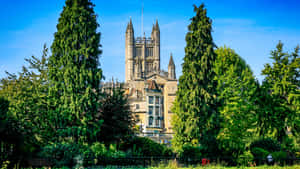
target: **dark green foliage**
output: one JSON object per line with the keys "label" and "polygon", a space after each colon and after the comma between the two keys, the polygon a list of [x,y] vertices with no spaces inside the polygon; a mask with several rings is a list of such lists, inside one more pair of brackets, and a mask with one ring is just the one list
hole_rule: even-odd
{"label": "dark green foliage", "polygon": [[207,12],[203,4],[198,7],[194,6],[194,12],[197,14],[191,19],[191,23],[188,27],[188,32],[186,36],[186,42],[184,62],[182,65],[182,75],[179,79],[179,84],[172,112],[174,112],[172,125],[175,133],[172,141],[175,151],[180,151],[185,143],[189,143],[195,146],[203,146],[202,150],[204,154],[214,156],[217,150],[216,141],[216,137],[219,131],[219,125],[217,107],[217,93],[216,89],[217,85],[217,81],[214,80],[215,74],[213,70],[213,65],[217,56],[214,52],[214,45],[211,33],[212,29],[212,21],[206,16]]}
{"label": "dark green foliage", "polygon": [[279,152],[275,152],[271,153],[272,157],[276,163],[281,165],[285,165],[285,164],[287,161],[288,156],[287,152],[281,151],[277,151]]}
{"label": "dark green foliage", "polygon": [[250,147],[251,153],[252,151],[255,147],[261,148],[268,151],[269,152],[274,152],[279,151],[281,150],[281,146],[277,141],[270,138],[264,138],[257,140],[251,143]]}
{"label": "dark green foliage", "polygon": [[182,148],[182,152],[179,152],[179,157],[184,158],[196,159],[200,159],[202,157],[201,154],[202,156],[201,152],[201,148],[198,146],[194,146],[190,144],[184,144]]}
{"label": "dark green foliage", "polygon": [[0,99],[0,111],[1,117],[0,115],[1,120],[4,120],[6,116],[6,114],[8,111],[9,106],[9,102],[3,98],[1,96]]}
{"label": "dark green foliage", "polygon": [[[21,160],[23,155],[25,155],[25,153],[23,150],[23,146],[24,142],[22,134],[19,131],[19,129],[17,125],[18,124],[15,119],[11,117],[8,113],[9,107],[9,102],[5,99],[1,97],[0,98],[0,153],[0,164],[1,164],[5,161],[9,161],[16,164]],[[9,167],[11,167],[10,164]]]}
{"label": "dark green foliage", "polygon": [[59,19],[59,23],[57,25],[57,31],[54,36],[54,40],[51,47],[52,54],[49,59],[49,73],[50,89],[49,93],[51,109],[59,113],[60,118],[59,120],[62,125],[60,128],[67,128],[71,127],[79,133],[71,136],[75,141],[86,142],[91,142],[96,141],[96,135],[100,132],[101,120],[96,116],[99,106],[98,102],[100,94],[99,87],[102,76],[102,71],[99,67],[99,56],[101,53],[100,46],[100,34],[97,30],[98,26],[96,19],[96,15],[93,9],[94,5],[88,0],[67,0]]}
{"label": "dark green foliage", "polygon": [[131,111],[128,102],[127,97],[122,89],[118,87],[114,87],[106,91],[102,100],[100,100],[101,104],[100,111],[99,109],[100,117],[104,121],[101,127],[101,131],[99,135],[98,136],[99,140],[105,143],[105,144],[118,143],[125,140],[133,135],[133,127],[135,123],[134,123]]}
{"label": "dark green foliage", "polygon": [[173,154],[169,152],[171,151],[164,145],[157,143],[150,139],[145,137],[135,137],[130,140],[121,144],[120,147],[121,150],[126,151],[128,155],[133,156],[168,156]]}
{"label": "dark green foliage", "polygon": [[56,167],[60,167],[67,166],[71,167],[75,165],[75,161],[74,158],[80,154],[82,154],[84,150],[87,148],[83,146],[75,143],[58,143],[54,144],[48,145],[44,147],[43,148],[39,155],[44,158],[51,160],[51,161]]}
{"label": "dark green foliage", "polygon": [[266,159],[266,157],[271,153],[266,150],[262,148],[258,147],[253,147],[255,148],[251,149],[251,153],[252,153],[254,157],[254,161],[255,160],[257,165],[260,165],[264,163]]}

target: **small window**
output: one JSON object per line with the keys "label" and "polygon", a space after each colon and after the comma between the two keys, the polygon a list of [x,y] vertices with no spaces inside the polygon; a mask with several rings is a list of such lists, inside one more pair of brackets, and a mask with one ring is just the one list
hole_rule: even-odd
{"label": "small window", "polygon": [[149,117],[149,126],[152,126],[153,122],[153,117]]}
{"label": "small window", "polygon": [[159,104],[159,96],[156,96],[155,99],[155,104]]}
{"label": "small window", "polygon": [[158,116],[159,116],[159,106],[156,106],[155,109],[155,115]]}
{"label": "small window", "polygon": [[153,98],[154,100],[153,96],[149,96],[149,104],[153,104]]}
{"label": "small window", "polygon": [[139,104],[136,104],[136,109],[139,109],[140,108]]}
{"label": "small window", "polygon": [[150,116],[151,115],[153,114],[153,106],[149,106],[148,110],[149,108],[148,112]]}
{"label": "small window", "polygon": [[158,116],[155,120],[155,126],[158,127],[159,127],[159,120],[160,120]]}

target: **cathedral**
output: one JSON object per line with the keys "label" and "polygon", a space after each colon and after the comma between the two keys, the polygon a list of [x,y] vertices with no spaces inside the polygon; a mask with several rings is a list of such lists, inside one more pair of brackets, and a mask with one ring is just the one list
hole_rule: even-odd
{"label": "cathedral", "polygon": [[131,110],[139,128],[140,134],[138,135],[148,137],[160,143],[170,143],[173,133],[172,131],[171,120],[172,115],[171,108],[176,96],[177,86],[177,82],[175,70],[175,66],[171,53],[167,71],[160,70],[160,30],[158,21],[153,25],[151,37],[136,37],[135,39],[133,26],[131,18],[126,28],[125,39],[125,86],[124,84],[125,94],[127,94]]}

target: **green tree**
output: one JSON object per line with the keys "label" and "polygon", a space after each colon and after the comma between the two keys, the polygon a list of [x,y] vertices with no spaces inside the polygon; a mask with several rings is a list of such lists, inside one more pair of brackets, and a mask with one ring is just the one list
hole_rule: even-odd
{"label": "green tree", "polygon": [[215,50],[217,57],[214,67],[218,84],[217,89],[219,98],[221,101],[221,106],[217,109],[220,113],[221,123],[221,129],[218,138],[220,147],[224,156],[232,156],[235,160],[246,151],[246,146],[250,144],[256,134],[256,112],[258,108],[257,103],[257,92],[258,84],[250,68],[242,58],[231,49],[226,47],[222,47]]}
{"label": "green tree", "polygon": [[25,152],[21,150],[23,150],[23,137],[22,133],[20,133],[18,122],[14,118],[10,116],[8,112],[9,108],[9,102],[5,99],[2,97],[0,97],[0,146],[1,144],[0,151],[1,151],[0,156],[0,166],[6,161],[10,162],[9,168],[12,168],[14,164],[18,164]]}
{"label": "green tree", "polygon": [[98,102],[100,93],[99,89],[100,81],[102,78],[102,71],[99,67],[99,56],[102,52],[100,48],[100,33],[96,31],[99,26],[96,19],[96,15],[93,10],[94,4],[89,0],[67,0],[59,19],[59,23],[57,25],[57,31],[54,36],[54,40],[51,48],[52,54],[49,59],[49,79],[50,85],[49,98],[50,96],[49,104],[55,112],[59,112],[58,123],[59,123],[60,133],[64,133],[66,137],[72,137],[75,141],[92,142],[96,140],[96,134],[100,131],[101,121],[96,116],[99,106]]}
{"label": "green tree", "polygon": [[113,86],[112,88],[108,89],[106,89],[106,91],[105,95],[101,101],[101,107],[99,113],[100,113],[100,117],[103,121],[104,120],[102,125],[101,127],[101,131],[99,136],[99,140],[100,140],[107,144],[117,144],[123,141],[127,140],[128,137],[133,136],[133,128],[135,123],[132,116],[128,102],[128,99],[124,92],[122,88]]}
{"label": "green tree", "polygon": [[261,110],[259,116],[260,135],[265,136],[271,136],[275,138],[282,143],[286,137],[289,130],[294,136],[299,136],[300,126],[300,81],[300,67],[299,46],[296,47],[293,53],[289,54],[288,52],[283,52],[283,43],[279,42],[277,45],[275,50],[271,51],[271,58],[274,62],[271,64],[266,64],[262,71],[262,75],[265,75],[265,79],[263,81],[261,89]]}
{"label": "green tree", "polygon": [[43,56],[39,59],[33,56],[31,58],[25,59],[29,66],[23,66],[22,71],[17,74],[13,74],[7,73],[9,77],[1,79],[0,88],[0,96],[7,98],[10,104],[8,115],[12,118],[16,120],[18,124],[14,127],[20,126],[17,128],[19,133],[23,133],[27,150],[28,152],[32,152],[39,146],[47,144],[47,141],[52,138],[54,131],[50,131],[51,127],[48,127],[51,122],[49,119],[51,118],[48,113],[47,98],[48,89],[47,72],[47,57],[48,49],[44,45]]}
{"label": "green tree", "polygon": [[197,14],[191,19],[191,23],[188,27],[188,32],[186,36],[186,42],[184,62],[182,66],[182,75],[179,79],[179,84],[176,97],[172,111],[174,113],[172,125],[175,133],[172,143],[176,151],[180,150],[184,144],[200,145],[202,152],[207,155],[212,154],[216,151],[216,137],[219,132],[217,106],[217,93],[216,89],[217,85],[217,81],[214,80],[215,76],[213,69],[213,65],[215,61],[216,55],[214,51],[215,43],[214,45],[211,33],[212,29],[212,23],[211,19],[207,17],[207,13],[203,3],[200,7],[194,6],[194,12]]}

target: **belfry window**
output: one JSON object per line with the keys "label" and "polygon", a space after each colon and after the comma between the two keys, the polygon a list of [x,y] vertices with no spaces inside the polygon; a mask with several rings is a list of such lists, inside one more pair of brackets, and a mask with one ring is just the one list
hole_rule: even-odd
{"label": "belfry window", "polygon": [[142,56],[142,51],[140,47],[136,48],[136,56]]}
{"label": "belfry window", "polygon": [[153,56],[153,48],[151,46],[150,48],[146,48],[146,52],[147,56]]}

